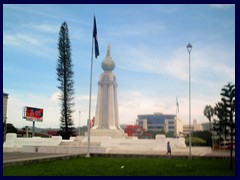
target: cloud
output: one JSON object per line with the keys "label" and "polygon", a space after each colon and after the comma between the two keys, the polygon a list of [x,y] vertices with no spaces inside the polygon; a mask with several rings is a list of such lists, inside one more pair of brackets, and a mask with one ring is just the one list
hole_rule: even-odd
{"label": "cloud", "polygon": [[31,4],[25,5],[24,4],[18,5],[8,4],[4,4],[4,9],[7,9],[16,11],[20,11],[26,13],[28,13],[34,15],[39,15],[44,17],[53,18],[59,19],[60,18],[58,13],[52,13],[55,11],[53,6],[52,5],[50,9],[48,8],[49,4],[48,6],[44,5],[37,4],[39,5],[35,6],[37,5],[29,5]]}
{"label": "cloud", "polygon": [[60,91],[56,91],[58,92],[55,92],[51,95],[49,100],[51,100],[49,101],[55,103],[59,102],[59,97],[61,96],[61,92]]}
{"label": "cloud", "polygon": [[[131,91],[124,90],[118,91],[119,113],[119,124],[135,124],[138,115],[143,114],[152,114],[158,112],[165,114],[176,114],[176,97],[171,96],[166,94],[162,95],[156,92],[145,92],[138,90]],[[36,124],[36,127],[45,127],[58,128],[60,121],[59,122],[60,114],[60,106],[58,98],[59,92],[57,91],[47,95],[43,94],[32,94],[28,92],[18,92],[9,90],[5,90],[5,92],[9,93],[8,110],[8,123],[12,123],[16,127],[20,128],[27,125],[31,127],[31,122],[22,119],[22,110],[23,106],[38,107],[44,109],[44,115],[43,122]],[[79,122],[81,126],[88,124],[87,123],[88,116],[89,110],[89,97],[86,93],[86,95],[76,95],[74,100],[75,106],[73,107],[74,111],[73,116],[75,127],[79,127]],[[203,122],[207,121],[202,112],[206,104],[210,104],[214,107],[216,102],[220,101],[220,95],[210,97],[206,96],[197,96],[193,94],[192,97],[192,120],[196,118],[199,122]],[[188,104],[189,100],[188,97],[178,97],[178,101],[179,105],[181,119],[186,123],[188,122],[189,107]],[[91,117],[95,116],[96,104],[97,97],[93,94],[92,100]]]}
{"label": "cloud", "polygon": [[171,4],[172,5],[168,4],[165,4],[165,6],[154,6],[153,9],[160,12],[161,13],[166,14],[170,15],[168,14],[173,14],[177,12],[178,12],[179,7],[178,9],[178,7]]}
{"label": "cloud", "polygon": [[[120,92],[119,97],[119,118],[120,124],[134,124],[136,121],[137,115],[144,114],[152,114],[157,112],[165,114],[176,114],[176,97],[155,94],[151,94],[135,91],[127,91],[125,92]],[[203,111],[206,105],[209,104],[215,106],[212,102],[218,102],[220,97],[218,96],[208,98],[210,97],[193,97],[191,101],[191,115],[193,121],[195,119],[199,122],[205,122],[208,120],[203,116]],[[187,124],[189,119],[189,101],[188,97],[181,97],[183,98],[178,98],[180,117],[182,119],[184,124]]]}
{"label": "cloud", "polygon": [[210,4],[209,6],[213,8],[222,9],[228,8],[234,5],[232,4]]}
{"label": "cloud", "polygon": [[[17,26],[11,27],[12,25],[8,28],[4,28],[3,35],[3,42],[4,50],[11,46],[11,52],[12,50],[21,51],[30,54],[36,55],[43,58],[53,59],[56,60],[58,50],[57,49],[58,37],[58,33],[60,29],[61,24],[57,25],[52,24],[48,23],[35,23],[29,22],[31,23],[25,23]],[[76,28],[72,28],[68,31],[72,32],[70,34],[70,39],[75,40],[72,42],[78,42],[80,38],[82,41],[85,36],[81,35],[84,34],[83,30]]]}
{"label": "cloud", "polygon": [[5,64],[3,64],[3,72],[13,72],[14,71],[12,67],[10,67]]}
{"label": "cloud", "polygon": [[[79,121],[81,121],[81,126],[86,125],[89,114],[89,95],[76,95],[74,96],[74,100],[75,106],[71,108],[74,110],[73,114],[73,118],[75,126],[75,127],[79,125]],[[57,106],[57,109],[60,109],[60,102],[59,98],[60,92],[58,91],[53,93],[52,94],[50,97],[50,102],[54,104],[55,104],[55,109]],[[91,105],[92,103],[91,110],[91,117],[95,116],[95,112],[97,97],[96,95],[92,95],[91,100]],[[58,114],[59,116],[59,112],[57,112]],[[56,113],[56,109],[55,110]],[[79,117],[80,116],[82,117]]]}
{"label": "cloud", "polygon": [[3,43],[4,49],[8,47],[13,47],[17,49],[15,50],[23,50],[23,52],[27,52],[27,53],[36,55],[41,57],[53,59],[55,60],[57,56],[56,54],[57,52],[56,44],[54,47],[54,49],[50,44],[52,43],[50,38],[43,36],[37,35],[33,35],[30,33],[20,33],[12,34],[5,32],[4,31],[3,38]]}
{"label": "cloud", "polygon": [[[117,68],[120,67],[123,69],[136,72],[158,73],[164,73],[164,69],[161,68],[161,72],[158,67],[163,67],[164,63],[164,60],[159,56],[159,52],[155,51],[155,49],[150,49],[149,47],[142,44],[137,45],[139,46],[130,46],[124,45],[120,47],[116,47],[116,49],[122,49],[121,53],[116,55],[121,61],[118,62]],[[156,53],[151,53],[154,51]]]}
{"label": "cloud", "polygon": [[188,71],[189,67],[189,63],[188,59],[186,59],[186,52],[184,55],[183,51],[186,49],[180,48],[180,51],[179,49],[174,51],[170,58],[171,59],[166,60],[162,65],[163,72],[178,79],[187,81],[189,77],[189,73]]}
{"label": "cloud", "polygon": [[235,69],[234,67],[230,67],[226,64],[217,64],[212,66],[213,70],[216,74],[220,74],[224,77],[225,81],[234,80],[235,82]]}
{"label": "cloud", "polygon": [[[162,51],[158,51],[150,48],[144,45],[139,45],[138,47],[132,46],[116,47],[123,50],[123,51],[119,56],[120,61],[117,67],[127,70],[148,73],[165,74],[180,80],[189,81],[189,56],[185,46],[180,47],[176,47],[172,52],[167,55]],[[226,79],[233,81],[235,80],[234,54],[233,50],[228,51],[228,50],[223,51],[224,47],[220,45],[216,46],[214,42],[213,44],[208,44],[203,47],[196,45],[198,49],[193,49],[191,53],[191,68],[192,80],[193,82],[204,83],[209,80],[205,78],[205,74],[211,74],[212,78],[208,81],[212,83],[217,83],[221,82],[226,81]]]}
{"label": "cloud", "polygon": [[29,5],[23,4],[19,4],[15,5],[11,4],[5,4],[3,5],[4,9],[10,10],[16,12],[16,11],[20,11],[20,13],[25,13],[30,15],[28,16],[35,16],[37,15],[42,17],[43,18],[51,19],[55,19],[63,21],[65,19],[67,19],[67,21],[84,25],[92,25],[92,23],[83,21],[84,20],[76,19],[77,18],[71,16],[71,12],[70,14],[67,10],[62,10],[66,8],[63,7],[62,9],[60,6],[72,6],[67,4],[55,6],[57,5],[53,4],[55,5],[47,4],[36,4],[38,5],[32,4],[27,4]]}
{"label": "cloud", "polygon": [[[45,94],[34,94],[27,92],[14,91],[5,89],[5,91],[9,94],[7,115],[8,117],[8,123],[12,123],[16,128],[21,128],[27,125],[32,127],[32,123],[22,118],[22,109],[24,106],[33,107],[44,108],[43,122],[36,123],[36,127],[53,128],[59,128],[60,120],[59,122],[60,116],[60,110],[61,108],[60,101],[58,98],[59,92],[57,91],[47,95]],[[75,105],[73,108],[74,111],[73,116],[73,120],[76,128],[79,124],[79,118],[81,118],[81,126],[86,125],[88,117],[88,106],[89,98],[86,94],[86,96],[76,96],[74,100]],[[96,96],[92,96],[92,118],[95,114],[96,100]],[[79,111],[81,111],[81,117],[79,117]]]}
{"label": "cloud", "polygon": [[10,90],[6,90],[9,94],[7,109],[8,123],[12,123],[15,127],[21,128],[27,125],[32,127],[32,123],[22,118],[22,110],[24,106],[42,108],[44,109],[43,122],[36,123],[36,127],[50,127],[54,128],[59,126],[59,105],[54,102],[51,102],[49,97],[48,96],[41,94],[33,94],[25,92],[19,92]]}
{"label": "cloud", "polygon": [[60,26],[58,26],[50,24],[31,24],[33,25],[28,25],[27,27],[40,32],[48,33],[52,33],[57,34],[59,32]]}
{"label": "cloud", "polygon": [[157,22],[149,22],[147,23],[129,24],[118,27],[120,26],[118,26],[116,30],[115,27],[114,27],[112,31],[109,31],[108,35],[113,36],[117,36],[123,38],[127,38],[130,36],[144,36],[150,34],[157,34],[161,32],[165,31],[166,27],[161,23]]}
{"label": "cloud", "polygon": [[[58,91],[48,94],[43,94],[27,92],[23,92],[9,89],[4,89],[4,93],[5,92],[9,94],[7,115],[8,117],[8,123],[12,123],[16,128],[21,128],[27,125],[32,126],[31,122],[26,120],[22,118],[22,108],[25,106],[43,108],[44,110],[43,122],[36,123],[36,127],[53,128],[59,128],[60,120],[59,122],[60,117],[60,113],[61,107],[59,98],[60,92]],[[76,95],[74,99],[75,106],[72,109],[74,110],[73,115],[74,126],[77,127],[79,124],[79,118],[81,118],[81,126],[86,125],[89,113],[89,95]],[[97,99],[96,95],[92,95],[92,100],[91,117],[95,116],[96,101]],[[81,117],[79,117],[79,111],[81,111]]]}
{"label": "cloud", "polygon": [[137,115],[144,114],[152,114],[155,112],[169,113],[173,113],[174,115],[174,109],[175,101],[173,101],[172,106],[170,105],[169,107],[170,102],[172,98],[168,97],[165,97],[154,94],[149,95],[148,93],[144,93],[140,91],[121,91],[119,94],[119,112],[120,124],[133,124],[137,118]]}
{"label": "cloud", "polygon": [[[53,35],[53,36],[57,37],[58,34],[60,30],[61,24],[56,25],[48,23],[38,23],[36,24],[32,23],[28,23],[30,24],[25,24],[21,27],[25,27],[33,32],[34,30],[36,34],[42,33],[40,34],[46,36],[46,38],[44,41],[47,41],[48,38],[48,42],[56,43],[58,39],[53,39],[52,37],[49,41],[48,37]],[[69,33],[70,39],[78,40],[83,38],[86,36],[82,35],[87,33],[85,32],[84,32],[83,28],[78,28],[80,27],[75,28],[73,25],[73,27],[68,25],[69,29]]]}

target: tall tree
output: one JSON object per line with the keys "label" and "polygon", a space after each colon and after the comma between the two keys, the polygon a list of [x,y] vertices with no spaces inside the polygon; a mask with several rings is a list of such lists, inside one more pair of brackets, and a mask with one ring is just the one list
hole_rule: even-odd
{"label": "tall tree", "polygon": [[218,102],[215,107],[214,110],[215,113],[218,118],[218,120],[214,120],[214,129],[217,133],[219,136],[220,141],[222,140],[226,140],[227,138],[228,132],[227,125],[227,121],[226,108],[223,103],[224,102]]}
{"label": "tall tree", "polygon": [[73,121],[72,117],[74,102],[73,104],[74,94],[74,90],[73,85],[74,87],[73,75],[74,77],[73,66],[71,56],[71,43],[69,38],[69,34],[67,22],[63,22],[60,28],[59,37],[58,47],[59,53],[57,68],[56,67],[57,73],[57,80],[61,83],[58,87],[61,93],[59,98],[61,102],[61,109],[60,126],[62,134],[63,139],[69,139],[70,136],[73,132],[74,127],[73,126]]}
{"label": "tall tree", "polygon": [[217,103],[215,109],[215,113],[219,119],[218,122],[215,119],[215,129],[219,134],[221,140],[221,134],[225,133],[224,134],[224,138],[223,138],[225,141],[230,134],[231,143],[230,154],[230,169],[232,169],[233,163],[232,158],[233,160],[233,147],[234,141],[233,141],[235,134],[235,85],[231,83],[226,84],[221,90],[221,94],[222,98],[221,97],[221,102]]}
{"label": "tall tree", "polygon": [[229,126],[230,132],[231,141],[230,158],[230,169],[232,169],[232,161],[233,155],[232,157],[233,149],[233,139],[235,131],[235,85],[231,83],[229,83],[223,87],[221,91],[222,91],[221,93],[223,105],[225,108],[227,123],[228,128]]}

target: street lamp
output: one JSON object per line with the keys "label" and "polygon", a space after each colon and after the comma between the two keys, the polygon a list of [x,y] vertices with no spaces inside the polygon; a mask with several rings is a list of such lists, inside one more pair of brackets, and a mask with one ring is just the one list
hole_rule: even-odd
{"label": "street lamp", "polygon": [[80,135],[80,123],[81,111],[79,111],[79,137]]}
{"label": "street lamp", "polygon": [[191,69],[190,58],[190,54],[192,49],[192,45],[189,43],[187,46],[187,50],[189,54],[189,159],[193,158],[192,157],[191,152],[192,140],[192,136],[191,138],[192,134],[191,121]]}

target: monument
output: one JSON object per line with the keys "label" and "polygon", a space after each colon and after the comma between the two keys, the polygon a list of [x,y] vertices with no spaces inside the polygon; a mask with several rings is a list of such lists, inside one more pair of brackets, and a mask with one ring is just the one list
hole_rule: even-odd
{"label": "monument", "polygon": [[102,62],[101,66],[104,72],[100,75],[100,78],[98,84],[98,92],[96,109],[95,120],[94,126],[92,127],[90,131],[91,137],[93,136],[97,136],[118,137],[125,137],[124,131],[120,128],[119,123],[118,105],[117,96],[117,87],[118,85],[116,81],[116,77],[112,71],[113,71],[115,67],[115,63],[112,58],[110,50],[111,52],[110,42],[108,45],[106,59]]}
{"label": "monument", "polygon": [[[110,47],[109,43],[107,50],[107,54],[105,59],[101,65],[104,72],[101,75],[98,84],[98,92],[96,110],[94,126],[90,129],[90,146],[88,146],[88,136],[83,136],[71,137],[70,140],[63,140],[60,136],[49,138],[40,138],[36,137],[30,138],[18,138],[16,134],[7,134],[6,142],[4,142],[4,152],[16,151],[27,152],[56,153],[86,153],[90,149],[90,153],[117,154],[162,154],[166,155],[167,142],[170,142],[173,153],[183,153],[188,152],[188,148],[186,146],[184,138],[168,138],[163,135],[156,135],[156,139],[139,139],[136,137],[128,137],[120,127],[119,122],[118,104],[117,95],[117,85],[116,77],[112,71],[115,69],[115,63],[111,56]],[[200,153],[195,150],[192,152]],[[208,148],[208,152],[212,149]]]}

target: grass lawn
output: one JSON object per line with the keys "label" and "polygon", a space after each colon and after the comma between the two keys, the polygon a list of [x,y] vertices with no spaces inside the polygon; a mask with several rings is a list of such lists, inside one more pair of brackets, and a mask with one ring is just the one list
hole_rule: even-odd
{"label": "grass lawn", "polygon": [[61,160],[57,160],[32,164],[26,164],[21,166],[9,167],[3,167],[3,175],[6,176],[235,176],[235,170],[230,171],[229,167],[230,163],[230,160],[218,159],[192,159],[192,160],[177,158],[167,158],[127,157],[118,158],[116,157],[92,157],[88,159],[83,157],[69,159]]}

